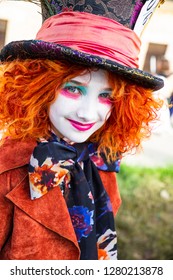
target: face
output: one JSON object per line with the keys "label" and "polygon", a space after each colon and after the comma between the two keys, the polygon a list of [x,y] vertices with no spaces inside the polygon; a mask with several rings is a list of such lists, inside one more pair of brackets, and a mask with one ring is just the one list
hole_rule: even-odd
{"label": "face", "polygon": [[110,115],[111,105],[111,98],[112,90],[109,85],[106,71],[102,70],[92,71],[76,77],[66,83],[60,88],[56,99],[51,105],[49,111],[49,116],[53,131],[55,132],[57,136],[65,138],[73,142],[80,143],[85,141],[95,132],[103,125]]}

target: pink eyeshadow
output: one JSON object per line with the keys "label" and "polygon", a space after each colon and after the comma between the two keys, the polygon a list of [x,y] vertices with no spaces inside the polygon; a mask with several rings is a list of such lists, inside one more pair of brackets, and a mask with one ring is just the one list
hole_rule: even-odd
{"label": "pink eyeshadow", "polygon": [[75,100],[79,98],[79,95],[74,94],[65,89],[63,89],[60,91],[60,95],[61,94],[66,97],[69,98],[74,99]]}

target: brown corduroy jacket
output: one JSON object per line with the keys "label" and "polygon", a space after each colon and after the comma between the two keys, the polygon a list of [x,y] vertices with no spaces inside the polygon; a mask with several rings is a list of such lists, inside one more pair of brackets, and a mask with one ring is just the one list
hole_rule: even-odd
{"label": "brown corduroy jacket", "polygon": [[[30,199],[28,179],[28,173],[27,169],[29,160],[36,143],[31,141],[27,142],[7,141],[0,149],[0,260],[69,260],[80,259],[80,251],[65,201],[59,188],[55,188],[41,198],[34,200]],[[121,201],[114,172],[104,172],[99,172],[103,183],[110,197],[115,215],[121,203]]]}

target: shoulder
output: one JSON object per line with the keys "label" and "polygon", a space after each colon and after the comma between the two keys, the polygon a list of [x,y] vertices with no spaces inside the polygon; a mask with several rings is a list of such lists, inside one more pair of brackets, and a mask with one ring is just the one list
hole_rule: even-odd
{"label": "shoulder", "polygon": [[6,139],[1,147],[0,145],[0,174],[4,173],[6,171],[14,169],[25,165],[28,164],[31,155],[33,150],[36,145],[36,142],[32,140],[33,141],[20,141],[8,139],[7,140]]}
{"label": "shoulder", "polygon": [[121,204],[121,199],[119,191],[118,184],[115,172],[111,172],[99,171],[100,176],[105,189],[108,194],[110,198],[111,204],[112,202],[113,212],[115,216]]}

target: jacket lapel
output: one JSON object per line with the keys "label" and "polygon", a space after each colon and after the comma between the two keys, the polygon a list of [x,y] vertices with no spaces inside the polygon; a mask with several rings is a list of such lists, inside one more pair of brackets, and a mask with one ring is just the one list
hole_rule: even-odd
{"label": "jacket lapel", "polygon": [[79,248],[75,233],[72,225],[70,216],[68,212],[65,201],[62,195],[60,188],[55,188],[42,197],[35,200],[31,200],[30,197],[28,181],[28,176],[26,176],[22,182],[5,196],[14,203],[19,208],[33,219],[47,228],[52,231],[53,231],[67,239],[73,242],[77,248]]}
{"label": "jacket lapel", "polygon": [[77,248],[79,248],[75,233],[72,225],[70,216],[67,209],[66,204],[61,192],[60,188],[57,187],[50,191],[42,197],[35,200],[31,200],[30,195],[29,184],[29,180],[27,172],[27,167],[33,150],[37,143],[33,140],[28,142],[12,140],[8,139],[2,147],[2,152],[0,155],[0,174],[6,171],[9,171],[14,169],[18,170],[16,184],[10,192],[5,196],[10,200],[18,207],[33,219],[41,224],[50,230],[51,230],[73,242]]}

